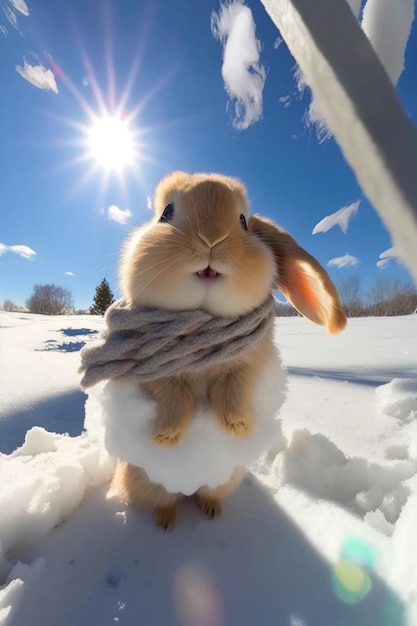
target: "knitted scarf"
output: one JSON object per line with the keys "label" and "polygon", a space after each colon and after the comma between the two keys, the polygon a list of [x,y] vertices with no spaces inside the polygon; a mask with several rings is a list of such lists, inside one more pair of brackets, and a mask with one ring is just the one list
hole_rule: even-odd
{"label": "knitted scarf", "polygon": [[216,317],[203,310],[178,311],[153,308],[129,308],[123,300],[119,300],[109,307],[104,317],[105,325],[98,339],[84,347],[81,352],[81,366],[79,371],[83,373],[81,384],[84,389],[90,387],[103,380],[119,377],[135,379],[140,383],[192,371],[199,371],[237,357],[255,346],[271,326],[275,315],[275,301],[272,294],[261,306],[243,316],[225,317]]}

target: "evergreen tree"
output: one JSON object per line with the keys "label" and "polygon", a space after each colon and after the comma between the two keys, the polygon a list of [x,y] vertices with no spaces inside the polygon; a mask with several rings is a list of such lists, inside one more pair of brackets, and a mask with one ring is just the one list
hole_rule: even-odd
{"label": "evergreen tree", "polygon": [[97,286],[95,290],[95,294],[93,300],[93,304],[90,308],[90,314],[99,314],[104,315],[108,307],[115,301],[114,296],[112,292],[106,279],[104,278],[101,283]]}

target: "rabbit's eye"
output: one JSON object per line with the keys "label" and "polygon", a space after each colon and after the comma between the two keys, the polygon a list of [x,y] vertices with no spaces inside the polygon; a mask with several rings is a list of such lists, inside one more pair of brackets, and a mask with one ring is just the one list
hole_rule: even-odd
{"label": "rabbit's eye", "polygon": [[172,220],[173,219],[174,211],[174,205],[170,202],[165,208],[159,220],[159,222],[168,222]]}
{"label": "rabbit's eye", "polygon": [[242,226],[242,228],[246,231],[248,231],[248,228],[245,216],[242,213],[240,216],[240,222]]}

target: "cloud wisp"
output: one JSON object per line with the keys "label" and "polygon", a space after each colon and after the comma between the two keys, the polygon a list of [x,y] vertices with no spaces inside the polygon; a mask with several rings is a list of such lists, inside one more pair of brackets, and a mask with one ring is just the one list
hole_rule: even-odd
{"label": "cloud wisp", "polygon": [[70,271],[66,271],[65,274],[65,276],[73,277],[74,275],[74,273]]}
{"label": "cloud wisp", "polygon": [[30,11],[25,1],[23,0],[9,0],[9,2],[13,7],[13,8],[21,14],[25,16],[29,16]]}
{"label": "cloud wisp", "polygon": [[357,201],[342,208],[335,212],[325,217],[319,222],[315,226],[312,232],[313,235],[322,232],[323,234],[338,224],[344,234],[347,232],[350,220],[356,215],[361,201]]}
{"label": "cloud wisp", "polygon": [[[10,25],[14,28],[22,35],[18,25],[18,15],[29,16],[29,8],[24,0],[5,0],[2,2],[0,2],[0,8],[3,12],[6,18]],[[7,29],[5,25],[0,24],[0,32],[7,38]]]}
{"label": "cloud wisp", "polygon": [[347,253],[343,256],[331,258],[327,263],[327,266],[332,267],[342,268],[349,267],[356,267],[359,263],[359,259],[356,257]]}
{"label": "cloud wisp", "polygon": [[244,4],[243,0],[234,0],[227,4],[222,4],[218,13],[213,12],[211,18],[211,28],[213,36],[220,42],[223,48],[223,54],[222,75],[227,93],[235,106],[234,127],[238,129],[245,129],[261,118],[263,109],[263,89],[266,76],[266,72],[260,61],[260,53],[261,45],[255,34],[256,26],[250,9]]}
{"label": "cloud wisp", "polygon": [[113,221],[120,224],[126,224],[132,215],[131,211],[128,209],[124,209],[126,210],[121,209],[115,205],[111,205],[108,209],[107,213],[109,220]]}
{"label": "cloud wisp", "polygon": [[376,264],[379,269],[383,269],[389,265],[391,261],[396,261],[401,263],[401,255],[396,247],[392,247],[382,252],[379,256],[379,259]]}
{"label": "cloud wisp", "polygon": [[40,89],[52,91],[53,93],[58,94],[58,89],[54,74],[51,70],[46,68],[42,64],[32,65],[25,60],[23,66],[17,65],[16,70],[24,79],[36,87]]}
{"label": "cloud wisp", "polygon": [[33,249],[25,245],[8,245],[0,242],[0,256],[7,252],[11,252],[19,256],[24,259],[33,260],[36,253]]}

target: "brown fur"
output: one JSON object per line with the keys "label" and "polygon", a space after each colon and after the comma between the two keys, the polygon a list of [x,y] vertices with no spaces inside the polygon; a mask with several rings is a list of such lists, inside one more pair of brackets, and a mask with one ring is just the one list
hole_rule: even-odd
{"label": "brown fur", "polygon": [[[176,504],[184,497],[179,493],[170,493],[161,486],[151,482],[143,469],[119,460],[114,473],[112,483],[112,491],[120,497],[125,503],[152,509],[154,513],[155,524],[168,531],[176,524]],[[234,491],[243,477],[243,470],[236,469],[227,483],[216,488],[202,487],[196,493],[198,503],[202,511],[210,518],[215,517],[221,513],[221,501]]]}
{"label": "brown fur", "polygon": [[278,277],[275,287],[280,289],[297,310],[311,321],[318,324],[324,324],[330,334],[335,334],[343,330],[346,325],[346,317],[336,289],[326,271],[315,258],[306,251],[288,234],[271,221],[256,215],[249,217],[249,228],[261,238],[270,248],[274,253],[277,266],[279,268]]}
{"label": "brown fur", "polygon": [[[325,325],[331,334],[341,331],[347,322],[336,290],[324,268],[289,235],[274,223],[258,216],[248,218],[248,232],[243,229],[239,219],[240,214],[247,216],[248,204],[245,188],[238,180],[215,174],[190,174],[175,172],[161,181],[156,190],[154,199],[155,219],[134,232],[124,249],[120,269],[122,293],[131,306],[153,306],[170,309],[190,309],[203,308],[214,315],[226,316],[243,315],[262,304],[273,288],[279,288],[302,314],[313,322]],[[259,376],[268,361],[272,347],[272,331],[269,331],[256,348],[238,358],[202,372],[160,379],[141,386],[156,401],[157,411],[153,432],[153,441],[162,446],[175,446],[186,431],[198,403],[209,404],[224,430],[237,436],[250,436],[253,426],[252,394]],[[113,480],[113,490],[126,502],[152,508],[158,525],[166,529],[174,525],[176,517],[176,504],[182,495],[167,492],[162,486],[150,482],[145,471],[119,460]],[[241,476],[237,471],[228,483],[215,489],[203,487],[196,494],[201,510],[211,518],[221,512],[221,502],[239,483]],[[208,265],[218,271],[222,277],[208,289],[202,287],[194,274]],[[157,223],[165,208],[171,202],[175,209],[173,222]]]}
{"label": "brown fur", "polygon": [[190,373],[175,377],[164,378],[142,384],[143,390],[157,402],[157,417],[154,425],[153,438],[155,442],[161,445],[171,446],[176,444],[184,433],[198,403],[207,404],[211,406],[224,429],[235,434],[250,435],[253,424],[253,408],[251,404],[251,397],[258,378],[271,353],[272,343],[272,331],[268,331],[260,343],[252,350],[240,357],[225,364],[213,367],[203,372]]}

